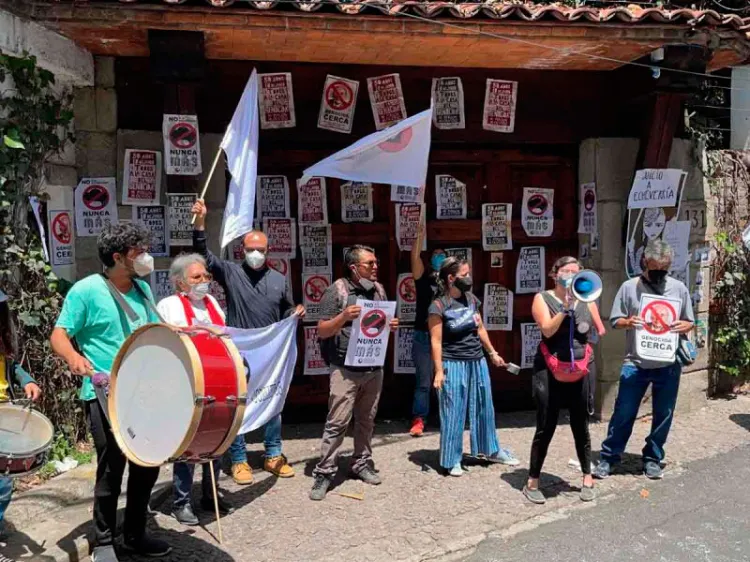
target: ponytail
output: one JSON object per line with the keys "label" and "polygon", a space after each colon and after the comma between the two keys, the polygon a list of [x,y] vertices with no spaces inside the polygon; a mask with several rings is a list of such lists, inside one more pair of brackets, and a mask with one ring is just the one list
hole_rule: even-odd
{"label": "ponytail", "polygon": [[437,287],[438,285],[437,297],[448,296],[450,288],[448,282],[448,277],[451,275],[456,275],[461,267],[467,261],[454,256],[450,256],[444,260],[437,275]]}

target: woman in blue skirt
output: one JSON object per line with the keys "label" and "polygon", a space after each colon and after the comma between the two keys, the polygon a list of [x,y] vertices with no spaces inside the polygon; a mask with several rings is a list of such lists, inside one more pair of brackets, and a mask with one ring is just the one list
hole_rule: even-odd
{"label": "woman in blue skirt", "polygon": [[435,374],[434,385],[438,390],[441,432],[440,441],[440,464],[452,476],[462,476],[463,434],[468,408],[471,442],[471,455],[487,461],[514,466],[520,463],[510,452],[500,448],[496,433],[494,409],[488,367],[483,351],[483,347],[494,366],[504,366],[505,362],[495,350],[483,325],[479,311],[481,302],[471,291],[472,283],[470,265],[465,261],[452,256],[445,260],[440,268],[438,279],[438,296],[429,307],[428,323]]}

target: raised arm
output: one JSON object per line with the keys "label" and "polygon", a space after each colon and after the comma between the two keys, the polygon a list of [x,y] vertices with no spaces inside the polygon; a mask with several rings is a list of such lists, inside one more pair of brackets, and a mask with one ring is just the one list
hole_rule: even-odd
{"label": "raised arm", "polygon": [[192,212],[196,217],[194,225],[193,238],[193,250],[205,258],[209,272],[213,275],[217,282],[224,286],[226,277],[225,273],[229,263],[216,256],[208,249],[205,228],[205,222],[207,213],[207,209],[204,200],[200,199],[193,205]]}
{"label": "raised arm", "polygon": [[420,279],[424,273],[424,265],[421,258],[421,251],[425,230],[425,223],[421,220],[418,230],[417,236],[412,246],[410,257],[411,271],[414,281]]}

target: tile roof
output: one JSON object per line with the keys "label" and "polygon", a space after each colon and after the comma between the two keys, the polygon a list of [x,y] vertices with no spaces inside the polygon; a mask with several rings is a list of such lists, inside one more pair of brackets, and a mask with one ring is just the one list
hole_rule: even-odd
{"label": "tile roof", "polygon": [[[701,26],[721,27],[750,32],[750,17],[744,17],[738,13],[722,13],[718,11],[681,8],[645,7],[641,4],[627,4],[623,2],[616,6],[591,6],[573,7],[561,4],[543,4],[488,0],[465,2],[453,2],[441,0],[418,1],[414,0],[302,0],[298,1],[280,0],[161,0],[162,4],[171,5],[179,4],[208,5],[220,8],[249,6],[254,9],[265,11],[290,5],[303,12],[314,12],[324,7],[334,6],[341,13],[355,15],[364,12],[379,12],[391,15],[396,15],[407,12],[426,17],[435,17],[446,14],[462,19],[484,16],[491,19],[535,22],[544,20],[549,21],[575,22],[643,24],[672,24],[692,27]],[[159,0],[118,0],[122,3],[159,3]]]}

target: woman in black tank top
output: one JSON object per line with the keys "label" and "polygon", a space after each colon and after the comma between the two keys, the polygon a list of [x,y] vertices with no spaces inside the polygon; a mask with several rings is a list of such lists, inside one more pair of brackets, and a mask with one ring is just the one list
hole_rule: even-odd
{"label": "woman in black tank top", "polygon": [[591,390],[595,378],[593,357],[589,364],[589,374],[575,382],[559,382],[550,371],[541,350],[542,344],[546,346],[549,354],[566,363],[585,358],[592,326],[603,336],[603,329],[595,303],[582,303],[575,300],[569,290],[572,279],[581,269],[578,259],[571,257],[563,257],[556,261],[549,275],[556,281],[554,290],[541,292],[535,296],[532,307],[532,314],[542,334],[542,342],[534,361],[533,394],[537,409],[537,425],[531,448],[529,475],[528,481],[523,491],[525,496],[534,503],[544,503],[545,499],[539,487],[539,479],[548,448],[556,428],[560,409],[566,407],[569,411],[570,423],[583,476],[581,499],[586,502],[594,499],[593,480],[591,474],[591,445],[588,427],[589,417],[593,412],[593,402]]}

